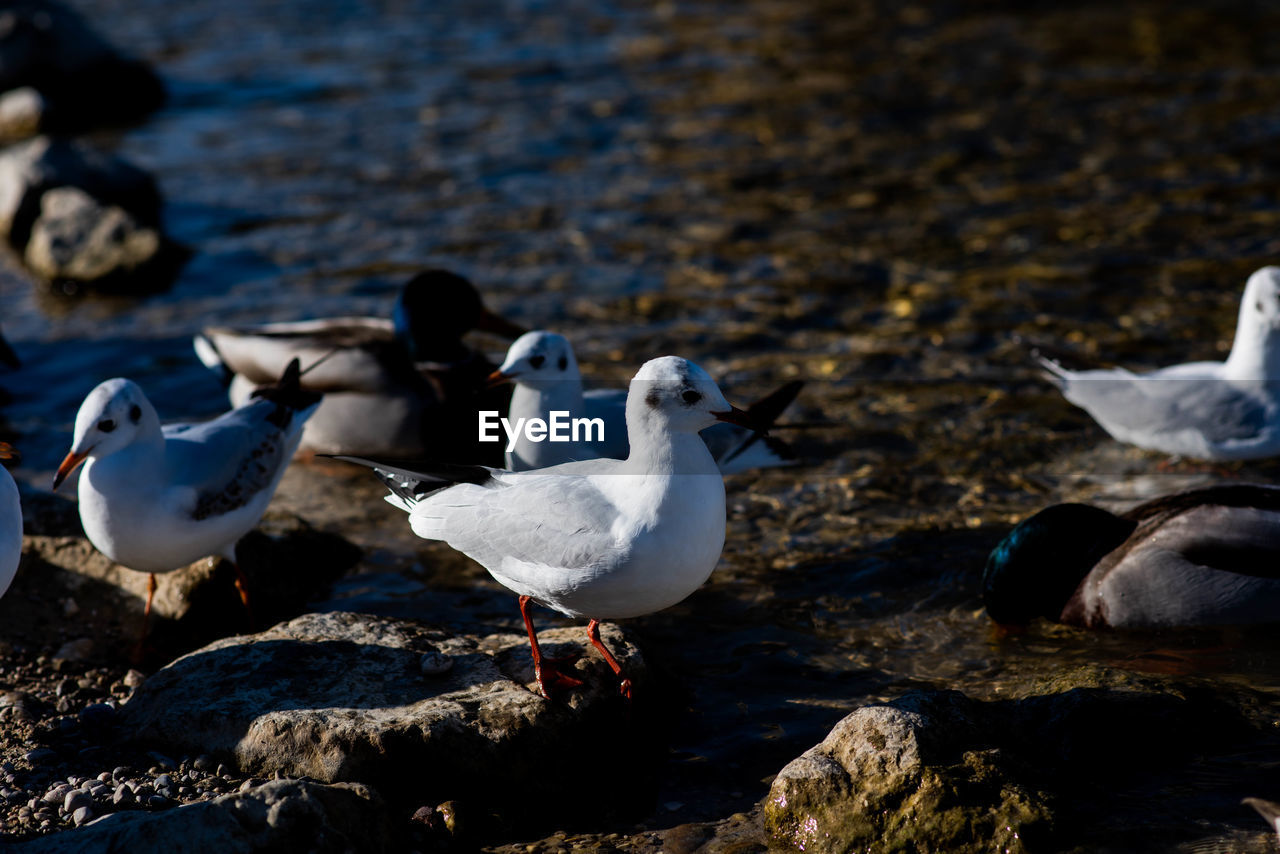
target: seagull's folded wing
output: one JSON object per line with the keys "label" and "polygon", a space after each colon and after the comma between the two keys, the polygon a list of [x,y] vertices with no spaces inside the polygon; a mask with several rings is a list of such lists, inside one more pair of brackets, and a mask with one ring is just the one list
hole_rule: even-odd
{"label": "seagull's folded wing", "polygon": [[567,574],[602,572],[627,552],[627,538],[618,534],[619,513],[613,502],[600,490],[592,477],[573,474],[502,473],[483,486],[465,484],[428,495],[413,509],[414,528],[433,526],[438,530],[439,538],[491,569],[513,577],[536,568],[565,570]]}
{"label": "seagull's folded wing", "polygon": [[267,418],[277,410],[276,404],[266,400],[259,400],[205,423],[165,425],[166,464],[173,485],[193,490],[195,503],[189,510],[193,518],[200,519],[233,511],[251,502],[260,492],[271,487],[280,471],[289,461],[300,425],[293,425],[283,430]]}
{"label": "seagull's folded wing", "polygon": [[1195,430],[1210,442],[1218,443],[1233,440],[1247,440],[1257,436],[1268,426],[1267,407],[1261,397],[1220,378],[1163,377],[1156,375],[1135,375],[1123,370],[1092,371],[1069,375],[1064,393],[1069,400],[1092,414],[1104,427],[1149,435]]}

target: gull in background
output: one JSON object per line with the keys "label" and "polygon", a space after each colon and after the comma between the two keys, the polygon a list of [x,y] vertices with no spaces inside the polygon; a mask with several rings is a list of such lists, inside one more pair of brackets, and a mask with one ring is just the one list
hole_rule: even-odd
{"label": "gull in background", "polygon": [[626,420],[632,440],[627,458],[573,462],[522,474],[469,465],[422,473],[343,456],[375,469],[392,491],[386,500],[408,512],[413,532],[426,539],[441,540],[479,562],[496,580],[518,595],[540,689],[548,698],[553,690],[581,685],[579,680],[559,671],[541,655],[528,607],[535,601],[568,616],[588,620],[588,637],[620,680],[620,692],[630,698],[632,684],[598,635],[599,620],[640,616],[675,605],[701,586],[718,563],[724,541],[726,520],[724,481],[698,431],[721,421],[752,427],[747,414],[730,406],[710,376],[688,360],[669,356],[648,361],[632,379],[626,403]]}
{"label": "gull in background", "polygon": [[[522,431],[516,438],[513,448],[506,453],[506,468],[515,471],[540,469],[566,462],[599,458],[625,459],[628,453],[627,389],[595,389],[584,391],[581,375],[571,345],[563,335],[541,329],[525,333],[512,344],[501,367],[488,378],[492,384],[514,382],[515,389],[511,396],[509,419],[548,419],[552,411],[568,411],[570,416],[603,420],[603,440],[568,442],[533,441]],[[727,474],[763,467],[783,465],[794,461],[786,444],[734,425],[720,423],[701,434],[722,473]],[[793,380],[746,409],[752,424],[762,428],[769,428],[785,408],[793,401],[804,383]]]}
{"label": "gull in background", "polygon": [[207,556],[225,556],[235,567],[240,597],[248,610],[248,589],[235,557],[235,543],[259,522],[298,443],[303,425],[319,405],[320,395],[299,388],[299,366],[296,359],[289,363],[278,385],[259,390],[252,401],[213,420],[194,424],[161,424],[157,413],[138,385],[123,377],[105,381],[90,392],[77,413],[72,446],[55,475],[54,490],[83,462],[78,488],[80,518],[89,541],[108,558],[128,568],[150,573],[143,628],[144,635],[156,587],[155,573],[171,571]]}
{"label": "gull in background", "polygon": [[1104,430],[1118,441],[1166,453],[1213,461],[1265,458],[1280,453],[1280,267],[1265,267],[1251,275],[1244,290],[1233,347],[1226,361],[1184,363],[1138,375],[1121,368],[1070,372],[1051,360],[1036,356],[1048,375],[1068,400],[1087,411]]}

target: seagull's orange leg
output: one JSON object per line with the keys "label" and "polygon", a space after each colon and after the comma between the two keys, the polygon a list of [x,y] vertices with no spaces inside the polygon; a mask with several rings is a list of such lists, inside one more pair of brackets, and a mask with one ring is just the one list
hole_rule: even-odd
{"label": "seagull's orange leg", "polygon": [[552,689],[567,689],[581,686],[583,681],[563,673],[554,667],[548,658],[545,664],[528,609],[533,598],[523,594],[519,599],[519,605],[530,642],[536,677],[543,696],[550,699]]}
{"label": "seagull's orange leg", "polygon": [[250,602],[248,590],[248,581],[246,577],[236,561],[232,561],[232,565],[236,574],[235,585],[247,614],[249,621],[251,627],[256,627],[256,622]]}
{"label": "seagull's orange leg", "polygon": [[632,687],[631,680],[623,674],[621,666],[603,643],[599,637],[599,621],[593,618],[588,625],[587,632],[589,640],[601,653],[615,674],[621,678],[620,687],[620,693],[630,701],[632,696]]}

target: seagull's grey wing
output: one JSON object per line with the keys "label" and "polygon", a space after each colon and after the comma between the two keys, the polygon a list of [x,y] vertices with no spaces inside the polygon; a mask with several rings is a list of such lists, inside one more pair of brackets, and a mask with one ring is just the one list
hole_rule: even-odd
{"label": "seagull's grey wing", "polygon": [[302,419],[296,419],[283,428],[270,419],[279,407],[269,400],[258,400],[210,421],[197,424],[165,425],[166,461],[174,485],[191,488],[196,498],[190,513],[195,520],[226,514],[248,504],[261,493],[272,488],[295,450],[300,433]]}
{"label": "seagull's grey wing", "polygon": [[1164,378],[1134,375],[1124,371],[1090,371],[1067,376],[1064,393],[1067,399],[1086,410],[1108,430],[1119,429],[1131,434],[1151,435],[1193,430],[1212,443],[1250,439],[1259,435],[1268,424],[1268,407],[1260,397],[1218,378]]}
{"label": "seagull's grey wing", "polygon": [[607,564],[621,546],[613,531],[617,516],[615,507],[586,476],[574,474],[499,474],[484,486],[466,484],[432,493],[420,500],[413,513],[415,531],[423,523],[440,525],[440,538],[492,570],[500,570],[507,575],[518,574],[522,565],[589,571],[592,567]]}

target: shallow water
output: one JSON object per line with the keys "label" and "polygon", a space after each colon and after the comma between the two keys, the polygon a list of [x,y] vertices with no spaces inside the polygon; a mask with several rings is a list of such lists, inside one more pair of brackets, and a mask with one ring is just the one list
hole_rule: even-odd
{"label": "shallow water", "polygon": [[[170,292],[142,299],[66,298],[41,292],[15,266],[0,275],[4,330],[27,365],[0,380],[12,398],[2,412],[26,457],[19,475],[43,486],[65,451],[78,401],[99,380],[123,373],[141,382],[164,418],[206,417],[224,406],[219,387],[193,357],[188,339],[201,325],[384,311],[401,281],[427,265],[464,272],[513,320],[568,332],[590,375],[620,381],[649,355],[673,351],[704,364],[737,402],[796,376],[808,380],[796,418],[830,420],[832,427],[794,436],[805,465],[730,478],[730,529],[722,566],[707,586],[680,606],[634,623],[648,657],[684,691],[670,756],[645,830],[723,819],[761,800],[771,774],[822,737],[849,709],[914,688],[954,687],[985,699],[1020,693],[1078,662],[1105,662],[1138,672],[1190,672],[1273,701],[1280,687],[1276,641],[1266,632],[1110,637],[1042,625],[1019,637],[995,637],[975,594],[985,554],[1013,521],[1054,500],[1103,498],[1117,505],[1215,475],[1190,464],[1159,472],[1160,458],[1117,447],[1037,377],[1025,358],[1026,342],[1139,368],[1226,353],[1245,275],[1280,254],[1279,48],[1267,39],[1280,17],[1268,4],[927,4],[681,0],[677,2],[287,3],[77,0],[76,5],[113,40],[156,62],[173,91],[170,106],[141,126],[96,137],[158,176],[173,236],[197,250]],[[290,470],[278,503],[371,549],[362,567],[325,604],[430,614],[462,599],[484,619],[517,621],[514,605],[476,567],[414,537],[366,474],[313,464]],[[1276,744],[1267,742],[1160,785],[1136,783],[1117,804],[1080,804],[1097,812],[1085,842],[1269,850],[1264,827],[1239,797],[1279,797]],[[1276,464],[1227,467],[1228,475],[1275,480]]]}

